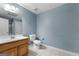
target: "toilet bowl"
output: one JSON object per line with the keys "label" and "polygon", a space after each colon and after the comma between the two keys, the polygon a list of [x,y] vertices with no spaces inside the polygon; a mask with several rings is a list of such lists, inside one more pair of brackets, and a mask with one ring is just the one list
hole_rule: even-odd
{"label": "toilet bowl", "polygon": [[38,40],[36,40],[36,36],[37,35],[33,34],[28,36],[30,36],[30,41],[33,42],[33,46],[37,48],[40,48],[42,44],[42,41]]}
{"label": "toilet bowl", "polygon": [[42,44],[43,43],[39,40],[34,40],[33,43],[34,43],[33,46],[37,48],[41,48]]}

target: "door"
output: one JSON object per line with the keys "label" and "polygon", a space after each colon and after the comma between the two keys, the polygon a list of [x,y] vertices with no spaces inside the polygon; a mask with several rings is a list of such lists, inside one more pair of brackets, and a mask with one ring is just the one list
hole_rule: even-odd
{"label": "door", "polygon": [[28,45],[27,44],[23,44],[24,45],[20,45],[18,48],[18,55],[21,56],[29,54],[28,53]]}

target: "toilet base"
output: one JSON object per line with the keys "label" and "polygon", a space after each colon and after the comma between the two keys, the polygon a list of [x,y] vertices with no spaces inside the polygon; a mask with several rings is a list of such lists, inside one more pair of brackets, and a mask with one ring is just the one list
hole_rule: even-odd
{"label": "toilet base", "polygon": [[43,45],[39,45],[33,44],[34,48],[41,49],[41,46]]}

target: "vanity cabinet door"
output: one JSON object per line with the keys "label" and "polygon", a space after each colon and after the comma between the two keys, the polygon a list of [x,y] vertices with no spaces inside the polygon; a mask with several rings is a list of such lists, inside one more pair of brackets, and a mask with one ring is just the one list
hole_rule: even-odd
{"label": "vanity cabinet door", "polygon": [[14,48],[7,50],[1,53],[6,55],[9,56],[17,56],[17,48]]}
{"label": "vanity cabinet door", "polygon": [[21,44],[18,48],[18,55],[21,56],[29,54],[28,53],[28,48],[27,44],[23,44],[22,46]]}

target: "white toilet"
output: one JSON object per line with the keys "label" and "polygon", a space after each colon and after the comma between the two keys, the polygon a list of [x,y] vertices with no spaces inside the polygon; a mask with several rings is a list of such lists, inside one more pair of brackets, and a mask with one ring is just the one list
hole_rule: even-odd
{"label": "white toilet", "polygon": [[29,35],[31,43],[32,42],[33,42],[33,46],[36,48],[41,48],[42,42],[40,40],[36,40],[36,35],[34,34],[30,35]]}

